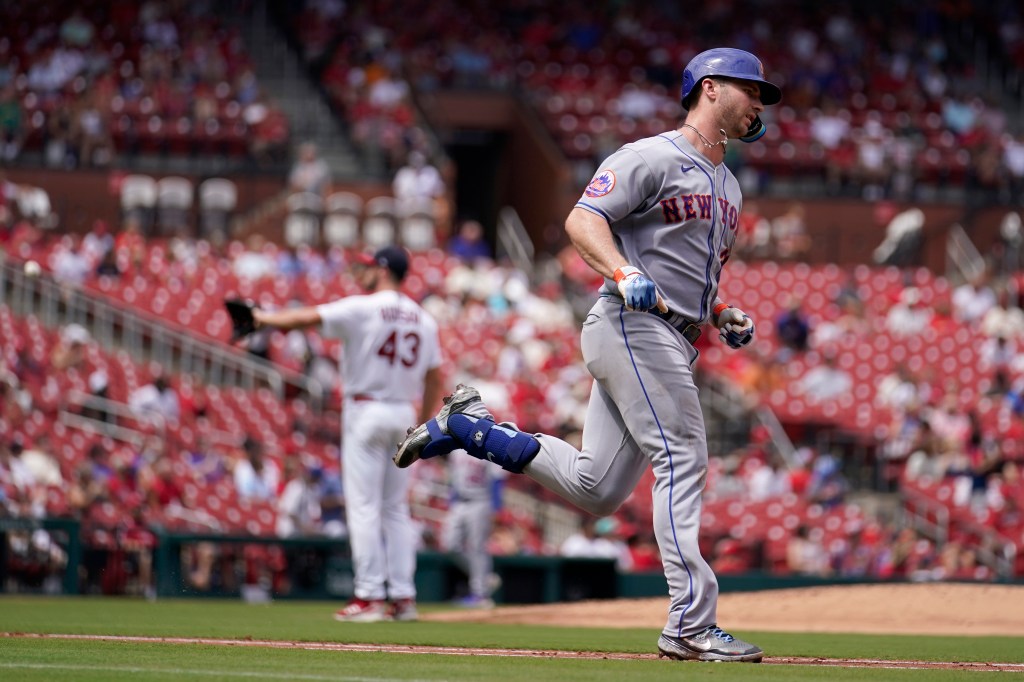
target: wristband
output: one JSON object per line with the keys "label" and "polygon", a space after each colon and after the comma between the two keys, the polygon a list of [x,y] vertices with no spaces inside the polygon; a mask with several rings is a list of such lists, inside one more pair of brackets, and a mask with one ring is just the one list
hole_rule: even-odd
{"label": "wristband", "polygon": [[636,274],[641,274],[639,270],[632,266],[627,265],[616,269],[613,274],[614,281],[618,283],[626,277]]}
{"label": "wristband", "polygon": [[713,309],[713,314],[712,319],[713,323],[717,326],[719,317],[722,312],[732,306],[723,302],[716,305]]}

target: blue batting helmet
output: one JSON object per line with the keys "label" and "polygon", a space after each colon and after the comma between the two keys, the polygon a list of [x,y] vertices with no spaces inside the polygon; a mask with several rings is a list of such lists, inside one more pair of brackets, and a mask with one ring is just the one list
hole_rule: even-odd
{"label": "blue batting helmet", "polygon": [[[746,51],[734,48],[715,48],[703,52],[693,57],[684,69],[681,97],[682,106],[688,110],[690,97],[693,91],[703,79],[717,76],[757,82],[760,88],[760,100],[765,105],[773,105],[781,101],[782,93],[779,87],[765,80],[763,65],[756,56]],[[749,128],[747,134],[739,139],[745,142],[752,142],[760,138],[767,130],[758,116]]]}
{"label": "blue batting helmet", "polygon": [[772,105],[781,101],[782,93],[779,87],[765,80],[763,65],[756,56],[746,51],[734,48],[716,48],[702,52],[691,59],[684,70],[681,99],[684,108],[689,109],[688,100],[693,90],[704,78],[716,76],[739,79],[757,82],[760,87],[760,98],[763,104]]}

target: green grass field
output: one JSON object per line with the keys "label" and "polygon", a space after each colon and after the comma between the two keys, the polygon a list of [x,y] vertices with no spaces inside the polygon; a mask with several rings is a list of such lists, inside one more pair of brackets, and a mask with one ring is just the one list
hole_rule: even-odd
{"label": "green grass field", "polygon": [[[652,681],[688,679],[735,680],[973,680],[984,673],[970,670],[911,670],[766,664],[759,665],[682,663],[663,660],[625,660],[533,658],[505,656],[331,651],[281,648],[128,641],[8,637],[0,639],[0,680],[382,680],[521,680]],[[654,654],[658,630],[601,628],[581,629],[511,625],[421,622],[411,623],[343,624],[331,619],[335,603],[281,602],[255,606],[232,600],[170,600],[153,602],[131,599],[89,597],[69,598],[0,596],[0,633],[205,638],[555,650]],[[1024,663],[1024,638],[887,636],[764,633],[736,631],[762,646],[770,657],[821,657],[935,661]]]}

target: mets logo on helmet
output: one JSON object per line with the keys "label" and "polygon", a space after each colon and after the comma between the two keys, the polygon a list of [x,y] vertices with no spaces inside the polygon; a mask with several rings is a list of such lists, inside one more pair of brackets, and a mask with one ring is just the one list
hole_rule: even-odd
{"label": "mets logo on helmet", "polygon": [[604,196],[610,193],[614,187],[616,182],[615,174],[610,170],[603,170],[594,177],[587,187],[585,193],[587,197],[595,198]]}

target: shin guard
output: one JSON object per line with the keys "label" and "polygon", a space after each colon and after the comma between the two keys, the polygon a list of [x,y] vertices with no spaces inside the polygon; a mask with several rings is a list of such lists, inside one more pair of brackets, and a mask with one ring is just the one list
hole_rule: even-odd
{"label": "shin guard", "polygon": [[540,449],[539,441],[531,435],[497,424],[491,419],[484,418],[480,419],[457,413],[449,418],[448,427],[449,432],[466,450],[472,456],[492,462],[513,473],[522,473],[524,467],[530,462]]}

